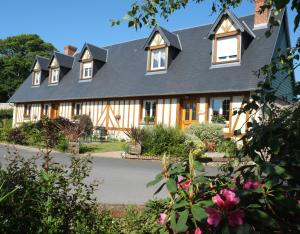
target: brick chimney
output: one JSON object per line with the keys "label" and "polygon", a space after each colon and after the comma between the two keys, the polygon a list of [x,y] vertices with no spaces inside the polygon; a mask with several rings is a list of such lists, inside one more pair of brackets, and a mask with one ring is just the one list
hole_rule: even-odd
{"label": "brick chimney", "polygon": [[67,45],[65,46],[64,47],[64,54],[66,55],[73,56],[75,53],[77,49],[77,48],[71,45]]}
{"label": "brick chimney", "polygon": [[264,5],[266,1],[267,0],[254,0],[255,9],[254,18],[254,28],[262,28],[267,26],[268,24],[270,14],[271,10],[272,9],[265,8],[265,9],[261,14],[260,12],[261,8],[260,7]]}

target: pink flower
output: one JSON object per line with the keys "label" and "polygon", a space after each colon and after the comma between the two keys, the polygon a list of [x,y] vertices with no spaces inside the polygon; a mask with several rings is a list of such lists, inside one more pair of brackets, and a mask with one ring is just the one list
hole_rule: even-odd
{"label": "pink flower", "polygon": [[180,182],[184,180],[185,179],[181,176],[178,176],[178,181],[179,183],[177,183],[177,188],[181,188],[187,190],[190,186],[192,180],[190,179],[182,183],[180,183]]}
{"label": "pink flower", "polygon": [[244,184],[243,188],[244,186],[244,189],[248,190],[251,189],[253,181],[251,180],[246,180],[248,181]]}
{"label": "pink flower", "polygon": [[163,225],[165,224],[166,218],[166,214],[162,213],[161,212],[160,217],[159,223]]}
{"label": "pink flower", "polygon": [[218,208],[223,209],[224,207],[224,201],[218,193],[217,195],[212,198],[213,202],[217,204]]}
{"label": "pink flower", "polygon": [[210,225],[214,226],[214,227],[218,226],[221,220],[221,216],[217,209],[213,208],[206,208],[205,210],[208,215],[207,222]]}
{"label": "pink flower", "polygon": [[237,209],[233,211],[228,214],[228,222],[230,226],[235,226],[242,225],[243,223],[244,214],[242,210],[241,209]]}
{"label": "pink flower", "polygon": [[257,181],[254,181],[252,184],[252,188],[255,189],[260,186],[261,186],[261,183]]}
{"label": "pink flower", "polygon": [[250,178],[249,181],[248,179],[244,185],[244,189],[248,190],[251,189],[255,189],[259,187],[260,186],[264,187],[265,186],[265,182],[259,183],[261,182],[251,180]]}
{"label": "pink flower", "polygon": [[195,230],[194,234],[202,234],[202,232],[200,228],[198,226]]}
{"label": "pink flower", "polygon": [[236,205],[239,203],[240,199],[236,196],[235,192],[232,191],[228,189],[222,189],[224,190],[220,190],[222,191],[220,192],[223,197],[224,195],[225,201],[225,207],[231,209]]}

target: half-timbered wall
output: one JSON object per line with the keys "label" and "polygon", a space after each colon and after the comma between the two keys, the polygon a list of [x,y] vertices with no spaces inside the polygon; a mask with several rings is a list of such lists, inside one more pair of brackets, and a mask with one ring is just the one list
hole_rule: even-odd
{"label": "half-timbered wall", "polygon": [[[94,127],[104,127],[109,130],[123,131],[132,127],[144,126],[143,119],[143,101],[147,99],[122,99],[118,100],[108,100],[65,102],[59,103],[58,115],[65,118],[72,119],[75,103],[81,103],[81,115],[88,115],[92,120]],[[180,126],[180,98],[172,97],[168,98],[162,98],[156,99],[156,124],[162,124],[166,126]],[[234,110],[238,111],[242,107],[242,103],[244,96],[227,96],[231,99],[230,108],[230,118],[229,123],[224,128],[224,133],[229,135],[235,131],[240,129],[243,134],[246,130],[246,124],[247,114],[241,114],[233,115]],[[31,112],[29,117],[24,118],[24,104],[16,104],[14,111],[14,115],[13,126],[18,126],[20,123],[28,121],[38,121],[42,115],[42,104],[33,103],[31,106]],[[197,107],[198,118],[197,118],[200,123],[210,122],[212,117],[211,102],[215,97],[211,96],[209,97],[199,97]],[[51,103],[47,103],[49,106],[48,114],[51,110]]]}

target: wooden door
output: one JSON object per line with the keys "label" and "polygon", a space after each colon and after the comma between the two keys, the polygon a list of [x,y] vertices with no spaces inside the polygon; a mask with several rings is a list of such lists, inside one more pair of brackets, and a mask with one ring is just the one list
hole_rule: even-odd
{"label": "wooden door", "polygon": [[181,128],[183,129],[188,128],[193,122],[197,122],[197,101],[195,100],[184,100],[182,104],[182,112],[181,121],[182,119]]}
{"label": "wooden door", "polygon": [[56,119],[58,116],[58,111],[59,105],[57,104],[53,104],[51,105],[51,109],[50,118],[52,119]]}

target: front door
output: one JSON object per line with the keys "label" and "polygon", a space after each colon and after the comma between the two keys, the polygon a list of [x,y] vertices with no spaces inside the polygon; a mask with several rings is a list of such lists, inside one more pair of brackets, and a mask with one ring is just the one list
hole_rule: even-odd
{"label": "front door", "polygon": [[56,119],[58,117],[58,113],[59,105],[57,104],[52,104],[51,107],[51,113],[50,118],[52,119]]}
{"label": "front door", "polygon": [[182,110],[182,123],[181,125],[182,129],[188,128],[193,122],[197,122],[197,101],[195,100],[185,100],[183,101]]}

